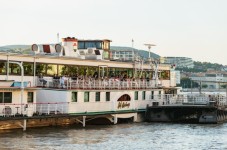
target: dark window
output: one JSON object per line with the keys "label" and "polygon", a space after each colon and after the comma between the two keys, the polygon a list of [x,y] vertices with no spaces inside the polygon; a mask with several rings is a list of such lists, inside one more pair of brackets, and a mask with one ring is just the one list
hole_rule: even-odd
{"label": "dark window", "polygon": [[0,92],[0,103],[12,103],[12,92]]}
{"label": "dark window", "polygon": [[7,67],[6,62],[2,61],[0,61],[0,62],[0,74],[6,74],[6,67],[7,69],[6,65]]}
{"label": "dark window", "polygon": [[33,103],[33,92],[28,92],[28,93],[27,97],[28,95],[27,99],[28,104],[29,103]]}
{"label": "dark window", "polygon": [[72,97],[71,101],[73,102],[77,102],[77,92],[72,92]]}
{"label": "dark window", "polygon": [[86,41],[85,44],[85,49],[90,48],[96,48],[95,42],[91,41]]}
{"label": "dark window", "polygon": [[78,49],[85,49],[85,42],[83,42],[79,41],[78,44]]}
{"label": "dark window", "polygon": [[142,94],[142,100],[145,100],[146,98],[146,91],[143,91]]}
{"label": "dark window", "polygon": [[0,103],[4,103],[3,94],[3,92],[0,92]]}
{"label": "dark window", "polygon": [[110,101],[110,92],[106,92],[106,101]]}
{"label": "dark window", "polygon": [[96,92],[96,99],[94,100],[99,101],[100,101],[100,92]]}
{"label": "dark window", "polygon": [[154,99],[154,91],[151,91],[151,99]]}
{"label": "dark window", "polygon": [[159,91],[159,99],[161,99],[161,91]]}
{"label": "dark window", "polygon": [[24,62],[23,65],[24,71],[24,75],[29,75],[27,76],[31,75],[30,76],[34,74],[34,67],[33,63],[28,62]]}
{"label": "dark window", "polygon": [[10,63],[9,64],[9,74],[12,75],[21,75],[21,69],[19,65],[18,64]]}
{"label": "dark window", "polygon": [[102,42],[97,42],[95,43],[96,45],[97,50],[98,49],[102,49]]}
{"label": "dark window", "polygon": [[138,100],[138,91],[135,91],[135,94],[134,99],[137,100]]}
{"label": "dark window", "polygon": [[84,102],[89,102],[89,92],[84,92]]}

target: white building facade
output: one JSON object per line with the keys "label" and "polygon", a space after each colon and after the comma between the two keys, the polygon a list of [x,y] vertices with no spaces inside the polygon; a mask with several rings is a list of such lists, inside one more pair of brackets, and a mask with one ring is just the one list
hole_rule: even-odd
{"label": "white building facade", "polygon": [[222,82],[227,82],[227,75],[225,74],[217,74],[211,73],[213,74],[205,74],[205,76],[199,77],[195,76],[191,77],[190,78],[195,81],[201,81],[202,83],[202,85],[207,85],[207,88],[212,89],[217,89],[222,88],[223,83],[219,83]]}

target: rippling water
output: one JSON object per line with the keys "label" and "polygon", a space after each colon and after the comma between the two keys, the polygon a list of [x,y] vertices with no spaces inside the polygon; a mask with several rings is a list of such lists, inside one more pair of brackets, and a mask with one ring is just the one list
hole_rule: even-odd
{"label": "rippling water", "polygon": [[56,150],[81,150],[88,149],[109,150],[122,149],[120,150],[129,149],[163,149],[167,150],[192,149],[198,150],[199,149],[227,149],[227,124],[200,125],[196,124],[183,124],[139,123],[135,123],[131,124],[122,124],[106,126],[87,126],[86,128],[78,127],[53,127],[29,129],[25,132],[21,130],[10,130],[0,131],[0,150],[17,149],[26,149],[31,150],[35,149]]}

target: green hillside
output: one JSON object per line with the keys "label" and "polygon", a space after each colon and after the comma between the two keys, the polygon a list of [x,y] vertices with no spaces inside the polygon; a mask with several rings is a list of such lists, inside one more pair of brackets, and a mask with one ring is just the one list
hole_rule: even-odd
{"label": "green hillside", "polygon": [[1,46],[0,48],[0,51],[5,52],[18,53],[22,53],[26,54],[31,52],[31,45],[9,45],[5,46]]}

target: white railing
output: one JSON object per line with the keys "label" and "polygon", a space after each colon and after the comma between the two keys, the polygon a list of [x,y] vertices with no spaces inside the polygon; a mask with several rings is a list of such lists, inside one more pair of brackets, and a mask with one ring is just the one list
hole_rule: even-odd
{"label": "white railing", "polygon": [[57,103],[37,103],[19,104],[0,104],[0,116],[6,117],[17,116],[27,116],[44,115],[62,114],[67,114],[68,112],[68,106],[69,104],[65,102],[59,102]]}
{"label": "white railing", "polygon": [[198,94],[182,94],[174,95],[168,94],[166,95],[156,95],[150,96],[151,100],[153,100],[159,102],[163,102],[163,105],[210,105],[219,106],[223,106],[227,107],[227,100],[225,96],[221,95],[216,95]]}
{"label": "white railing", "polygon": [[143,89],[148,88],[146,89],[153,88],[154,88],[162,86],[162,84],[155,85],[155,80],[149,80],[151,81],[143,80],[134,80],[128,79],[124,81],[117,80],[113,79],[101,79],[97,80],[89,79],[85,79],[81,80],[81,79],[76,80],[66,79],[64,82],[59,79],[51,79],[49,78],[45,79],[44,77],[45,82],[41,81],[38,79],[37,78],[36,86],[41,87],[57,88],[72,89],[78,88],[81,89]]}

